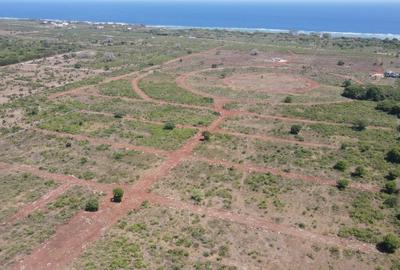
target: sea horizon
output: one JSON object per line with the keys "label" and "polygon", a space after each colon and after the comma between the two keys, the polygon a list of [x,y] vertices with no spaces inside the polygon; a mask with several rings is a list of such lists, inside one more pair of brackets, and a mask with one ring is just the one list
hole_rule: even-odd
{"label": "sea horizon", "polygon": [[[4,2],[0,11],[0,18],[5,18],[80,22],[143,25],[154,27],[178,29],[220,29],[234,31],[282,33],[295,32],[302,34],[328,33],[335,37],[352,37],[400,39],[400,15],[400,3],[392,3],[376,4],[371,3],[357,4],[348,3],[344,4],[291,4],[286,3],[278,4],[253,2],[250,4],[217,2],[213,3],[185,2],[177,2],[169,3],[153,1],[148,3],[140,2],[115,2],[101,1],[79,2],[22,2]],[[371,25],[370,20],[375,20]],[[88,10],[92,12],[84,12]]]}
{"label": "sea horizon", "polygon": [[400,34],[384,33],[368,33],[346,32],[317,31],[298,30],[288,29],[279,29],[257,28],[224,27],[212,27],[192,26],[170,25],[150,25],[138,23],[119,22],[107,21],[89,21],[54,19],[45,18],[43,19],[29,18],[7,17],[0,17],[0,20],[17,20],[40,21],[56,22],[83,23],[95,25],[118,25],[135,26],[142,25],[149,28],[160,28],[175,30],[187,30],[194,29],[235,31],[242,32],[248,32],[253,33],[257,32],[272,33],[289,33],[309,35],[318,34],[316,35],[328,34],[332,37],[362,38],[392,39],[400,39]]}

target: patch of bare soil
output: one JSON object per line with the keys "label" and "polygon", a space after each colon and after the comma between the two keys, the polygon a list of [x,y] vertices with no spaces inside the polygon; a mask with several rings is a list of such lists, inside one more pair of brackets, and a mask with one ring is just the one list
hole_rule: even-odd
{"label": "patch of bare soil", "polygon": [[302,77],[298,76],[280,73],[245,73],[243,74],[236,74],[231,76],[224,79],[224,83],[229,87],[233,89],[238,91],[243,90],[248,90],[261,92],[274,93],[285,93],[289,94],[294,93],[304,93],[313,89],[317,88],[319,84],[307,78]]}

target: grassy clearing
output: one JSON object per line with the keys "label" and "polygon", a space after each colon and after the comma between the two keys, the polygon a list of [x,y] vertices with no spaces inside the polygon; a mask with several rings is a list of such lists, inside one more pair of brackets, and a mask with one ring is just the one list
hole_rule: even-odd
{"label": "grassy clearing", "polygon": [[50,181],[39,178],[34,176],[30,174],[23,173],[19,173],[11,174],[1,173],[0,180],[0,188],[1,192],[0,197],[0,223],[4,221],[10,217],[18,211],[18,209],[29,203],[34,202],[48,192],[48,191],[57,187],[57,185],[54,181]]}
{"label": "grassy clearing", "polygon": [[[266,119],[250,116],[238,116],[236,117],[228,118],[221,127],[228,130],[248,134],[267,135],[280,137],[287,139],[293,139],[301,141],[325,143],[335,143],[337,144],[357,142],[358,141],[369,142],[373,144],[377,141],[389,148],[397,143],[397,135],[395,131],[386,130],[368,129],[362,131],[358,131],[351,127],[330,125],[326,124],[301,124],[294,122],[290,122]],[[290,134],[291,125],[292,126],[296,124],[298,124],[302,127],[300,133],[296,136]]]}
{"label": "grassy clearing", "polygon": [[[100,46],[96,48],[97,53],[96,57],[84,63],[84,67],[99,69],[107,69],[112,70],[114,74],[120,74],[140,70],[147,67],[154,66],[175,58],[188,55],[192,53],[212,48],[218,46],[219,42],[210,41],[210,40],[205,41],[196,39],[183,38],[154,33],[146,33],[141,31],[127,32],[111,30],[105,30],[102,35],[93,38],[101,40],[108,35],[113,35],[113,43],[105,46]],[[115,58],[111,61],[104,61],[104,53],[109,52],[114,54]],[[93,36],[92,30],[88,35]]]}
{"label": "grassy clearing", "polygon": [[204,126],[209,124],[216,118],[216,114],[210,110],[200,110],[184,108],[170,105],[160,105],[149,102],[143,102],[131,100],[125,100],[117,98],[111,100],[107,99],[92,97],[92,98],[80,100],[68,98],[60,100],[61,101],[50,106],[47,113],[51,114],[59,112],[73,111],[75,109],[85,109],[100,112],[115,113],[120,112],[130,116],[152,121],[171,122],[178,124],[184,124],[198,126]]}
{"label": "grassy clearing", "polygon": [[356,234],[357,230],[366,230],[375,232],[374,239],[381,239],[387,232],[397,232],[399,228],[393,223],[385,220],[395,220],[396,209],[384,207],[385,195],[373,195],[369,193],[352,190],[340,191],[335,187],[316,185],[297,180],[291,180],[269,174],[244,172],[233,169],[201,162],[186,162],[175,168],[168,177],[156,184],[154,191],[169,197],[173,197],[186,202],[209,207],[225,209],[239,213],[244,213],[274,221],[287,226],[293,226],[323,234],[339,235],[343,237],[355,237],[368,243],[371,239],[360,239]]}
{"label": "grassy clearing", "polygon": [[95,146],[85,142],[79,142],[66,138],[44,135],[39,132],[31,131],[27,132],[4,135],[0,139],[0,145],[3,150],[0,154],[0,161],[13,163],[14,162],[37,166],[51,172],[69,175],[74,175],[79,178],[88,180],[93,179],[103,183],[132,183],[138,179],[145,171],[160,163],[162,159],[154,155],[121,149],[113,149],[108,145]]}
{"label": "grassy clearing", "polygon": [[194,77],[189,78],[188,82],[196,88],[203,92],[223,97],[232,98],[241,98],[246,99],[251,98],[264,100],[269,98],[268,93],[258,92],[254,91],[250,91],[247,89],[243,89],[239,91],[234,90],[222,83],[222,79],[226,77],[234,74],[234,71],[230,69],[225,69],[223,70],[218,70],[210,72],[205,72],[201,73]]}
{"label": "grassy clearing", "polygon": [[365,119],[369,125],[391,127],[395,127],[397,123],[396,117],[388,115],[375,109],[376,104],[374,102],[362,101],[355,101],[355,102],[339,104],[320,105],[308,106],[282,106],[278,108],[278,112],[284,115],[309,119],[316,120],[329,121],[341,123],[353,123],[358,120]]}
{"label": "grassy clearing", "polygon": [[327,102],[340,101],[344,101],[347,99],[341,96],[341,95],[343,91],[342,87],[338,87],[325,85],[320,85],[322,86],[318,88],[301,95],[296,95],[292,96],[293,102],[294,103],[298,103],[319,102]]}
{"label": "grassy clearing", "polygon": [[72,112],[66,114],[43,118],[38,127],[52,131],[65,132],[75,134],[84,134],[92,137],[111,138],[117,138],[136,145],[150,146],[166,150],[173,150],[178,148],[188,139],[196,133],[196,129],[177,128],[170,130],[166,130],[163,125],[158,125],[145,123],[138,121],[130,121],[107,116]]}
{"label": "grassy clearing", "polygon": [[132,87],[132,83],[128,80],[123,79],[123,80],[114,81],[107,83],[99,85],[99,90],[100,94],[110,96],[120,97],[141,98],[133,91]]}
{"label": "grassy clearing", "polygon": [[[92,270],[97,269],[222,269],[230,270],[245,268],[260,269],[266,265],[290,269],[293,263],[300,264],[306,255],[309,259],[308,265],[312,268],[318,268],[327,263],[335,268],[347,269],[356,264],[362,265],[363,269],[372,269],[376,265],[390,265],[389,259],[382,256],[372,256],[332,247],[326,247],[271,232],[260,230],[250,230],[245,226],[233,223],[192,214],[185,211],[176,211],[161,207],[150,207],[146,204],[139,210],[131,213],[112,228],[99,240],[86,251],[75,263],[74,269]],[[288,250],[292,256],[288,256],[281,251]],[[273,263],[274,259],[280,263]]]}
{"label": "grassy clearing", "polygon": [[163,73],[155,72],[140,81],[140,87],[145,93],[151,97],[156,99],[185,104],[204,106],[208,106],[214,103],[212,99],[199,96],[177,86],[175,82],[175,77],[171,75]]}
{"label": "grassy clearing", "polygon": [[[388,172],[396,168],[393,164],[389,164],[385,159],[386,153],[388,149],[384,144],[374,144],[366,142],[351,143],[347,144],[341,149],[328,149],[303,147],[298,145],[259,141],[260,140],[247,140],[233,136],[218,134],[214,134],[209,141],[203,143],[197,147],[196,153],[203,156],[214,159],[224,159],[239,163],[254,164],[270,167],[276,167],[286,171],[294,171],[309,175],[325,176],[335,178],[351,178],[355,181],[362,182],[374,182],[382,185]],[[332,168],[339,160],[343,160],[348,164],[348,168],[344,171],[337,171]],[[361,177],[357,177],[352,174],[358,166],[365,167],[366,173]]]}
{"label": "grassy clearing", "polygon": [[73,187],[43,209],[35,212],[14,224],[7,224],[4,226],[0,227],[0,263],[3,267],[7,267],[14,262],[15,262],[25,255],[29,254],[33,249],[51,237],[55,232],[56,227],[62,224],[83,208],[88,197],[97,195],[92,194],[92,192],[82,187]]}

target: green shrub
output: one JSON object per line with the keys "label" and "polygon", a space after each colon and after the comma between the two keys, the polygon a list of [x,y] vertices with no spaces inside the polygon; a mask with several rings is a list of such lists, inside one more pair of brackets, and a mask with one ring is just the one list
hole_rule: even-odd
{"label": "green shrub", "polygon": [[388,152],[386,156],[386,160],[392,163],[398,163],[396,164],[400,163],[400,148],[394,148],[392,149]]}
{"label": "green shrub", "polygon": [[346,170],[348,166],[346,161],[340,160],[342,161],[339,161],[332,167],[336,170],[342,171],[342,172]]}
{"label": "green shrub", "polygon": [[211,133],[208,131],[203,131],[202,134],[204,142],[205,141],[209,141],[211,137]]}
{"label": "green shrub", "polygon": [[284,99],[284,103],[292,103],[293,102],[293,98],[291,96],[288,96]]}
{"label": "green shrub", "polygon": [[349,79],[345,80],[342,84],[342,87],[346,87],[345,88],[349,87],[352,83],[353,82]]}
{"label": "green shrub", "polygon": [[96,198],[90,198],[86,203],[85,207],[85,211],[91,212],[95,212],[98,211],[99,205],[98,199]]}
{"label": "green shrub", "polygon": [[389,114],[394,115],[400,115],[400,104],[398,101],[394,100],[385,100],[380,102],[379,102],[376,107],[377,110],[383,111]]}
{"label": "green shrub", "polygon": [[175,129],[175,124],[171,122],[168,122],[164,124],[164,129],[167,130],[171,130]]}
{"label": "green shrub", "polygon": [[204,198],[204,194],[201,190],[197,189],[193,189],[191,193],[191,199],[197,203],[200,203]]}
{"label": "green shrub", "polygon": [[363,177],[365,176],[367,172],[365,168],[361,166],[358,166],[352,174],[353,177]]}
{"label": "green shrub", "polygon": [[390,181],[385,184],[385,192],[389,194],[393,194],[397,192],[397,182],[395,181]]}
{"label": "green shrub", "polygon": [[389,234],[384,237],[384,239],[378,244],[378,248],[381,252],[390,253],[394,253],[400,246],[400,241],[397,236],[396,236],[392,234]]}
{"label": "green shrub", "polygon": [[398,169],[393,170],[389,171],[388,175],[386,177],[387,180],[394,180],[400,177],[400,170]]}
{"label": "green shrub", "polygon": [[357,131],[361,131],[365,130],[367,126],[367,122],[364,120],[356,120],[353,124],[353,129]]}
{"label": "green shrub", "polygon": [[300,125],[292,125],[290,130],[290,134],[297,135],[299,134],[302,128],[302,126]]}
{"label": "green shrub", "polygon": [[124,192],[122,188],[115,188],[113,191],[113,201],[116,202],[121,202],[124,194]]}
{"label": "green shrub", "polygon": [[342,180],[338,180],[337,183],[337,187],[339,190],[343,190],[347,188],[349,184],[349,181],[345,179],[340,179]]}
{"label": "green shrub", "polygon": [[114,117],[117,118],[122,118],[126,115],[122,112],[116,112],[115,114],[114,112]]}
{"label": "green shrub", "polygon": [[384,206],[388,207],[389,208],[395,208],[398,204],[398,199],[396,195],[392,195],[390,196],[383,202]]}

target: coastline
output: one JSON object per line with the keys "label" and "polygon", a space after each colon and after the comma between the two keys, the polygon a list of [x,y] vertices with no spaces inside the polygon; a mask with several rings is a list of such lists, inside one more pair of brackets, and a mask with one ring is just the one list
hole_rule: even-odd
{"label": "coastline", "polygon": [[322,31],[297,30],[281,29],[257,28],[226,27],[219,27],[191,26],[169,25],[152,25],[137,23],[115,22],[108,22],[80,20],[71,20],[49,19],[20,18],[15,17],[0,17],[0,20],[8,20],[33,21],[44,22],[67,23],[78,23],[92,25],[108,25],[131,26],[144,26],[150,28],[164,29],[181,30],[200,29],[209,30],[219,30],[237,32],[245,32],[254,33],[258,32],[265,33],[282,33],[286,34],[291,33],[302,35],[317,35],[328,34],[335,38],[362,38],[369,39],[367,38],[386,39],[400,39],[400,34],[386,33],[373,33],[351,32]]}

